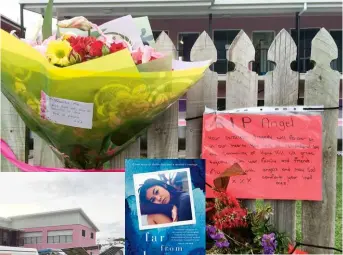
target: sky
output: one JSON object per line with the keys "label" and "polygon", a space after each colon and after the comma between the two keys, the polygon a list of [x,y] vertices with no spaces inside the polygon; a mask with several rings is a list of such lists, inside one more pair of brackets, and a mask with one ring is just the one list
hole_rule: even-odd
{"label": "sky", "polygon": [[[82,208],[100,230],[97,234],[97,239],[100,239],[102,244],[107,238],[120,237],[124,237],[125,222],[124,191],[124,174],[120,173],[31,173],[27,174],[19,173],[1,173],[0,184],[0,217],[8,217],[18,215],[76,208]],[[20,24],[20,11],[19,0],[0,0],[0,13]],[[38,22],[40,15],[29,11],[24,10],[24,27],[34,26]]]}
{"label": "sky", "polygon": [[[0,13],[20,24],[20,9],[19,0],[0,0]],[[25,27],[29,26],[33,26],[37,21],[37,17],[41,16],[40,15],[26,10],[24,10],[24,25]]]}
{"label": "sky", "polygon": [[124,173],[21,173],[10,173],[2,172],[0,180],[0,217],[7,217],[19,215],[44,212],[76,208],[82,208],[88,216],[100,230],[96,237],[103,243],[109,238],[115,238],[124,237],[125,225],[125,209],[124,202],[125,182]]}

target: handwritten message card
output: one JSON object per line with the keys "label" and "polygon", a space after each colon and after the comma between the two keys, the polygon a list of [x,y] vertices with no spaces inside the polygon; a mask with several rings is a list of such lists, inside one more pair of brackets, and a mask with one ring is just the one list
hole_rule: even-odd
{"label": "handwritten message card", "polygon": [[92,129],[93,107],[93,103],[87,103],[59,98],[47,96],[43,91],[41,94],[41,116],[55,123],[69,126],[83,128],[88,129]]}
{"label": "handwritten message card", "polygon": [[[237,176],[230,177],[228,189],[237,198],[253,199],[322,200],[322,120],[320,115],[302,115],[242,114],[205,114],[203,124],[203,157],[206,161],[206,182],[213,186],[214,179],[237,162],[242,167],[245,174]],[[207,197],[214,197],[212,189],[206,189]]]}

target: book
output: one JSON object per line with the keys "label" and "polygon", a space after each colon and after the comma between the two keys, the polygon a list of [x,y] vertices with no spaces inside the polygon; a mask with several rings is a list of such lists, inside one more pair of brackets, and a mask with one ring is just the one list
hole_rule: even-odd
{"label": "book", "polygon": [[206,238],[205,228],[206,224],[205,201],[205,162],[201,159],[127,159],[125,162],[125,180],[126,184],[125,193],[125,255],[158,255],[181,254],[195,254],[199,255],[206,254],[205,244]]}

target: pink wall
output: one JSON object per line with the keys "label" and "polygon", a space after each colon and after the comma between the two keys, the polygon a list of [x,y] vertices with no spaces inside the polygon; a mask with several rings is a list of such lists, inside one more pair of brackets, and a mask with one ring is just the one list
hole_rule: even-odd
{"label": "pink wall", "polygon": [[[275,31],[275,36],[281,29],[285,28],[289,32],[291,28],[295,28],[295,13],[294,16],[281,16],[259,17],[243,17],[221,18],[213,18],[212,25],[212,29],[242,29],[251,37],[253,31],[262,30],[270,30]],[[208,31],[209,24],[207,18],[189,19],[157,19],[151,18],[150,22],[153,30],[162,30],[169,31],[169,35],[175,44],[178,39],[178,32],[201,32],[205,30]],[[342,29],[342,15],[332,16],[319,15],[315,16],[301,16],[301,28],[313,28],[317,27],[319,28],[324,27],[328,30],[333,29]],[[114,18],[91,20],[99,25],[105,22],[115,18]]]}
{"label": "pink wall", "polygon": [[[63,226],[52,226],[46,227],[32,228],[24,229],[24,232],[42,232],[42,243],[38,244],[25,244],[24,247],[31,248],[35,248],[39,250],[42,249],[52,248],[53,249],[71,248],[76,247],[81,247],[96,246],[96,232],[92,229],[82,225],[65,225]],[[64,243],[56,244],[48,243],[48,231],[55,231],[58,230],[73,230],[73,238],[72,243]],[[91,250],[92,254],[96,255],[99,254],[99,250]],[[84,238],[82,235],[82,230],[86,230],[86,235]],[[91,231],[94,235],[94,239],[91,239],[90,235]]]}

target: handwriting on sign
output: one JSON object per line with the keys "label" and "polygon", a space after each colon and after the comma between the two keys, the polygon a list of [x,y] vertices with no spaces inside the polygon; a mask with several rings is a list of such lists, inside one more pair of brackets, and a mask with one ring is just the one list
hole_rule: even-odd
{"label": "handwriting on sign", "polygon": [[69,126],[84,128],[91,129],[92,127],[93,109],[93,103],[87,103],[70,100],[52,97],[45,95],[46,99],[46,118],[55,123],[64,125]]}
{"label": "handwriting on sign", "polygon": [[[288,199],[321,200],[321,178],[322,138],[321,125],[322,121],[320,116],[311,116],[293,115],[221,114],[216,116],[221,119],[222,125],[218,128],[213,128],[216,119],[213,114],[205,114],[203,125],[203,158],[207,159],[207,183],[212,184],[214,179],[230,166],[237,163],[243,168],[244,175],[230,177],[228,189],[231,189],[237,198]],[[213,191],[207,190],[208,197],[213,197]]]}

